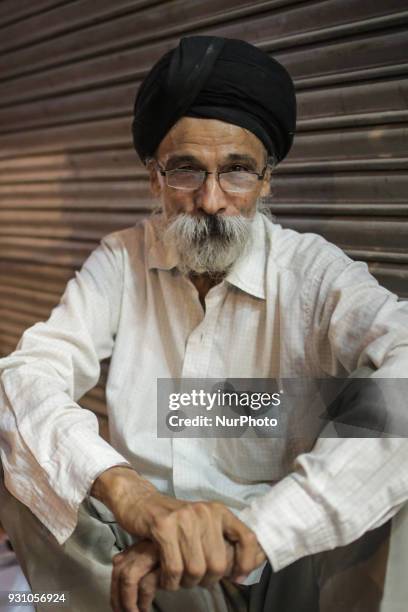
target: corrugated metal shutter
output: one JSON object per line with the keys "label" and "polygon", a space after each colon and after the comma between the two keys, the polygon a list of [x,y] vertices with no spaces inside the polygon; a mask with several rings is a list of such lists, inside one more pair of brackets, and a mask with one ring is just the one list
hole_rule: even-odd
{"label": "corrugated metal shutter", "polygon": [[[46,318],[61,296],[67,281],[103,235],[136,222],[152,205],[144,172],[132,148],[130,134],[131,111],[137,86],[153,62],[187,33],[207,33],[247,39],[276,57],[288,68],[295,80],[299,106],[298,134],[291,154],[275,173],[273,209],[281,223],[302,231],[317,231],[344,248],[352,256],[367,261],[380,281],[402,296],[408,296],[407,143],[408,62],[407,7],[405,0],[328,0],[321,2],[220,0],[126,0],[108,1],[3,0],[0,5],[0,354],[12,352],[25,327]],[[104,413],[103,385],[108,363],[104,363],[101,383],[82,400],[83,405]]]}

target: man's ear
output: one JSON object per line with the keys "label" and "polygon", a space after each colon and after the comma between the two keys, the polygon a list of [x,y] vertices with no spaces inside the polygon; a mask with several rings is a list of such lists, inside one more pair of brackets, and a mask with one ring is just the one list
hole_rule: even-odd
{"label": "man's ear", "polygon": [[272,171],[275,164],[275,155],[273,154],[269,155],[265,147],[263,147],[264,157],[264,164],[267,166],[264,177],[262,181],[262,185],[260,195],[260,197],[266,197],[270,195],[271,189],[271,184],[270,186]]}
{"label": "man's ear", "polygon": [[155,161],[151,159],[146,162],[146,167],[149,173],[150,189],[152,194],[155,198],[160,199],[161,193],[161,186],[159,178]]}
{"label": "man's ear", "polygon": [[270,183],[271,179],[271,175],[272,171],[271,167],[268,166],[267,171],[266,169],[265,175],[262,181],[262,186],[260,194],[261,197],[265,197],[269,195],[270,195],[271,187]]}

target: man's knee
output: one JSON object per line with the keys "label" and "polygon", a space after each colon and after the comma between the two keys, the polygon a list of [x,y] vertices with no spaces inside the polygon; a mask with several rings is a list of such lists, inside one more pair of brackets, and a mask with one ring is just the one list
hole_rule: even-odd
{"label": "man's knee", "polygon": [[18,559],[32,590],[38,592],[64,591],[68,593],[70,599],[69,608],[78,612],[87,612],[94,609],[103,612],[110,610],[110,585],[112,566],[112,556],[119,551],[114,530],[110,524],[102,521],[97,510],[93,505],[91,500],[86,499],[79,507],[77,526],[73,533],[63,545],[59,544],[55,538],[28,508],[13,496],[5,487],[3,478],[0,480],[0,518],[9,536]]}

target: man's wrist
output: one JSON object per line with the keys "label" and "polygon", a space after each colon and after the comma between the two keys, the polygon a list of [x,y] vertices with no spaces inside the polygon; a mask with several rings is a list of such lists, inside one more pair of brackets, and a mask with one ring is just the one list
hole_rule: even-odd
{"label": "man's wrist", "polygon": [[156,491],[156,488],[147,480],[142,477],[129,465],[117,465],[106,470],[96,478],[90,490],[90,494],[103,503],[112,510],[115,501],[123,495],[131,487],[134,495],[144,496]]}

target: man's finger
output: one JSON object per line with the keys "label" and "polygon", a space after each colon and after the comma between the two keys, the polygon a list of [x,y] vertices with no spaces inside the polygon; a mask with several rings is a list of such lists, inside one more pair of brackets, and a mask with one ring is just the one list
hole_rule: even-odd
{"label": "man's finger", "polygon": [[[206,562],[203,548],[202,535],[199,523],[192,514],[186,517],[183,523],[179,528],[179,536],[180,548],[183,560],[184,570],[179,586],[186,588],[191,588],[199,584],[206,572]],[[205,534],[208,536],[208,529]]]}
{"label": "man's finger", "polygon": [[246,576],[260,564],[259,560],[260,556],[260,546],[255,534],[232,514],[225,514],[223,518],[223,533],[226,538],[235,545],[235,561],[232,573],[232,578]]}
{"label": "man's finger", "polygon": [[232,572],[241,577],[246,576],[250,573],[260,564],[258,560],[260,547],[256,536],[253,532],[249,532],[242,535],[241,539],[235,544],[235,566]]}
{"label": "man's finger", "polygon": [[114,612],[138,612],[137,601],[138,588],[140,580],[156,566],[158,561],[158,554],[155,546],[152,542],[143,541],[132,546],[113,558],[113,566],[111,588],[111,604]]}
{"label": "man's finger", "polygon": [[226,576],[230,576],[233,570],[234,565],[235,561],[235,549],[233,545],[227,541],[226,542],[227,566],[226,572],[225,574]]}
{"label": "man's finger", "polygon": [[154,534],[155,541],[157,542],[160,552],[160,565],[161,569],[160,576],[160,588],[173,591],[179,588],[180,582],[184,569],[184,565],[179,543],[178,524],[170,520],[166,520],[155,529]]}
{"label": "man's finger", "polygon": [[139,583],[138,598],[138,607],[140,612],[149,612],[157,591],[159,583],[159,569],[156,569],[143,577]]}
{"label": "man's finger", "polygon": [[110,601],[113,612],[121,612],[120,599],[119,583],[120,573],[120,568],[123,563],[123,555],[119,554],[113,557],[112,562],[113,566],[112,570],[111,583],[111,597]]}
{"label": "man's finger", "polygon": [[144,574],[140,567],[138,567],[137,563],[129,563],[123,567],[120,574],[119,583],[120,598],[121,610],[124,612],[139,612],[139,609],[137,605],[139,581],[143,578]]}
{"label": "man's finger", "polygon": [[233,559],[233,547],[224,538],[221,522],[215,522],[205,535],[203,533],[203,545],[206,567],[206,572],[204,577],[200,583],[201,586],[208,587],[219,581],[228,572],[228,562],[227,547],[232,549],[231,555]]}

